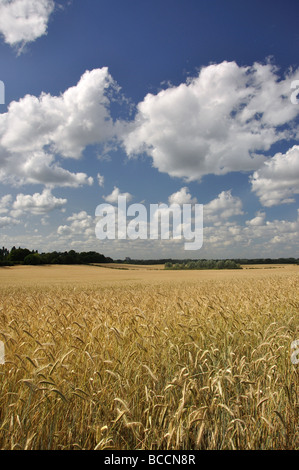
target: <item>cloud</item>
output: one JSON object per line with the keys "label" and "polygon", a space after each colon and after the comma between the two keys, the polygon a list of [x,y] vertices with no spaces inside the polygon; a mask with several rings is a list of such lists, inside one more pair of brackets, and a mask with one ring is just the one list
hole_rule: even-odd
{"label": "cloud", "polygon": [[104,176],[103,176],[99,173],[98,172],[97,177],[98,183],[100,187],[103,187],[104,185]]}
{"label": "cloud", "polygon": [[0,32],[3,36],[6,43],[12,46],[16,45],[21,47],[26,44],[34,41],[47,33],[47,26],[50,16],[54,10],[55,4],[53,0],[1,0],[0,5]]}
{"label": "cloud", "polygon": [[179,191],[170,195],[168,199],[170,205],[171,204],[177,204],[181,205],[186,204],[193,204],[197,203],[197,199],[192,197],[190,193],[188,193],[188,188],[186,187],[182,187]]}
{"label": "cloud", "polygon": [[[200,180],[203,175],[212,174],[220,175],[235,171],[257,171],[267,159],[263,154],[276,142],[293,137],[298,133],[292,123],[299,113],[299,107],[292,104],[290,99],[292,79],[299,78],[299,70],[288,74],[280,80],[277,69],[269,63],[264,65],[256,63],[251,66],[239,66],[234,62],[225,62],[202,67],[197,77],[185,83],[167,88],[155,95],[149,94],[138,105],[135,122],[128,127],[123,139],[125,149],[129,157],[144,153],[153,159],[153,166],[160,171],[175,177],[185,178],[187,181]],[[290,126],[283,128],[286,123]]]}
{"label": "cloud", "polygon": [[118,202],[118,198],[119,196],[123,196],[127,198],[127,202],[131,201],[132,197],[133,197],[130,193],[126,192],[125,193],[121,193],[118,187],[114,187],[114,189],[111,194],[107,196],[103,196],[103,199],[107,202],[111,204],[114,204]]}
{"label": "cloud", "polygon": [[7,226],[15,225],[19,224],[19,221],[8,216],[3,216],[5,217],[0,217],[0,228],[3,228]]}
{"label": "cloud", "polygon": [[[208,224],[204,223],[204,240],[203,247],[196,253],[196,257],[207,258],[237,258],[284,257],[296,256],[299,246],[299,209],[298,218],[292,221],[278,219],[271,221],[266,220],[265,213],[257,213],[256,220],[252,219],[241,225],[236,221],[217,217]],[[120,240],[101,240],[100,245],[106,256],[110,256],[115,259],[127,256],[152,259],[163,258],[185,258],[194,254],[184,250],[184,240],[177,239],[163,240]],[[59,238],[56,234],[55,242],[62,244],[63,239],[70,245],[82,250],[82,246],[89,250],[93,250],[98,241],[95,237],[95,219],[83,211],[68,218],[69,225],[63,225],[58,228]],[[48,243],[53,242],[49,238]]]}
{"label": "cloud", "polygon": [[91,216],[86,213],[86,211],[82,211],[78,213],[75,213],[71,216],[67,218],[67,221],[72,223],[69,225],[63,225],[58,227],[57,231],[58,235],[70,238],[81,236],[88,238],[92,237],[95,238],[95,219]]}
{"label": "cloud", "polygon": [[264,220],[264,223],[254,224],[247,224],[248,226],[243,228],[244,237],[251,240],[254,243],[258,243],[259,238],[263,244],[264,250],[269,245],[278,245],[279,243],[281,249],[286,250],[293,251],[294,254],[298,248],[299,242],[299,208],[297,211],[297,219],[294,221],[278,220],[268,221]]}
{"label": "cloud", "polygon": [[294,202],[295,200],[292,196],[299,193],[299,146],[295,145],[284,154],[278,153],[263,165],[260,169],[255,172],[251,178],[252,189],[258,196],[262,205],[268,207],[276,205]]}
{"label": "cloud", "polygon": [[5,213],[9,212],[9,207],[11,203],[12,199],[12,196],[10,195],[4,195],[0,200],[0,213]]}
{"label": "cloud", "polygon": [[250,226],[256,227],[264,225],[265,218],[267,213],[259,211],[253,219],[246,221],[246,223],[249,227]]}
{"label": "cloud", "polygon": [[110,101],[107,95],[118,90],[106,67],[85,72],[76,86],[69,88],[61,96],[53,96],[44,93],[39,97],[28,95],[18,101],[11,102],[6,113],[0,115],[0,181],[12,184],[38,183],[55,186],[80,186],[84,184],[92,184],[93,180],[84,173],[72,173],[62,167],[57,157],[80,159],[86,146],[103,143],[115,137],[117,125],[114,124],[109,112],[109,105]]}
{"label": "cloud", "polygon": [[220,257],[262,258],[271,257],[273,258],[297,256],[294,254],[298,251],[299,243],[299,209],[297,219],[293,221],[279,220],[267,221],[264,212],[258,212],[256,217],[246,222],[245,226],[240,225],[234,221],[224,221],[220,224],[217,222],[208,226],[204,225],[204,244],[199,256],[215,258]]}
{"label": "cloud", "polygon": [[43,184],[49,187],[61,186],[70,187],[78,187],[84,185],[93,185],[93,178],[88,176],[83,172],[74,173],[61,167],[59,163],[55,161],[55,157],[48,153],[41,151],[23,154],[19,153],[11,154],[8,159],[3,161],[2,168],[0,162],[0,180],[4,183],[18,186],[26,184]]}
{"label": "cloud", "polygon": [[46,214],[51,211],[58,209],[62,209],[67,203],[67,199],[57,198],[50,193],[52,192],[48,189],[46,189],[41,193],[35,193],[31,195],[18,194],[15,200],[12,205],[12,215],[17,216],[17,217],[21,215],[25,212],[28,212],[34,215],[42,215]]}
{"label": "cloud", "polygon": [[204,205],[204,224],[207,222],[220,222],[226,219],[243,214],[242,206],[242,202],[240,198],[231,195],[231,190],[223,191],[214,199],[208,203]]}
{"label": "cloud", "polygon": [[64,225],[60,226],[59,226],[57,230],[57,233],[62,236],[67,236],[72,234],[72,230],[70,226]]}

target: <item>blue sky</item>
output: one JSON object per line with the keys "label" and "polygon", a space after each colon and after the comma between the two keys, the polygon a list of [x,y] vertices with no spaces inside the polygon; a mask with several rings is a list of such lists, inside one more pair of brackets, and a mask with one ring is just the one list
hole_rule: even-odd
{"label": "blue sky", "polygon": [[[0,0],[0,79],[5,85],[5,104],[0,106],[0,216],[1,244],[9,248],[14,245],[45,251],[74,249],[78,251],[95,250],[115,258],[155,258],[298,257],[299,221],[299,106],[296,102],[296,82],[299,78],[299,39],[298,20],[299,6],[297,1],[171,0],[147,1],[125,0],[74,0],[67,2],[48,0]],[[187,203],[191,201],[204,205],[204,244],[199,251],[185,251],[183,241],[162,240],[98,240],[95,235],[95,208],[100,204],[128,192],[131,203]]]}

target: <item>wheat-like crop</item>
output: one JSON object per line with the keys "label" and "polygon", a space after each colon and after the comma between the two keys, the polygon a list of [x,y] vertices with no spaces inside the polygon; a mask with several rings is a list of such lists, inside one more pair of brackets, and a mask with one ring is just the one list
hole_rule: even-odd
{"label": "wheat-like crop", "polygon": [[290,361],[290,345],[299,335],[298,327],[299,307],[298,274],[252,278],[221,279],[181,282],[177,279],[170,282],[152,283],[148,281],[105,286],[63,286],[3,287],[0,291],[0,339],[5,345],[5,364],[0,366],[0,449],[185,449],[298,449],[298,380],[299,366]]}

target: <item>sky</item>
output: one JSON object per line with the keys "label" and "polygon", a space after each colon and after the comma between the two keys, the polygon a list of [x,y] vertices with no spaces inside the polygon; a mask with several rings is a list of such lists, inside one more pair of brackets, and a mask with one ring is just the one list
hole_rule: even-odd
{"label": "sky", "polygon": [[[0,0],[0,80],[6,89],[0,107],[0,245],[6,247],[19,246],[40,251],[97,251],[114,259],[203,258],[261,258],[298,257],[299,223],[299,4],[297,0],[141,0],[77,0],[65,1],[43,0]],[[106,203],[116,206],[120,195],[126,195],[128,205],[140,203],[149,211],[152,204],[203,204],[203,244],[199,250],[185,250],[184,239],[99,239],[96,235],[96,206]]]}

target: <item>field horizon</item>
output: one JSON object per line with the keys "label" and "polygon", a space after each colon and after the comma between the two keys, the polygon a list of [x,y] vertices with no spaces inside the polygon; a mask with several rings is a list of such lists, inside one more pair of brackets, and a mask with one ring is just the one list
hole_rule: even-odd
{"label": "field horizon", "polygon": [[127,265],[108,263],[107,264],[79,265],[50,265],[34,266],[24,265],[0,267],[0,280],[1,286],[31,285],[47,285],[51,284],[58,285],[62,282],[68,284],[74,283],[80,285],[103,283],[112,285],[116,282],[144,282],[149,281],[158,283],[162,281],[170,282],[179,280],[184,282],[219,279],[223,279],[267,277],[270,273],[275,276],[280,275],[284,276],[290,273],[299,274],[299,265],[244,265],[242,270],[203,270],[169,271],[164,269],[164,265]]}

